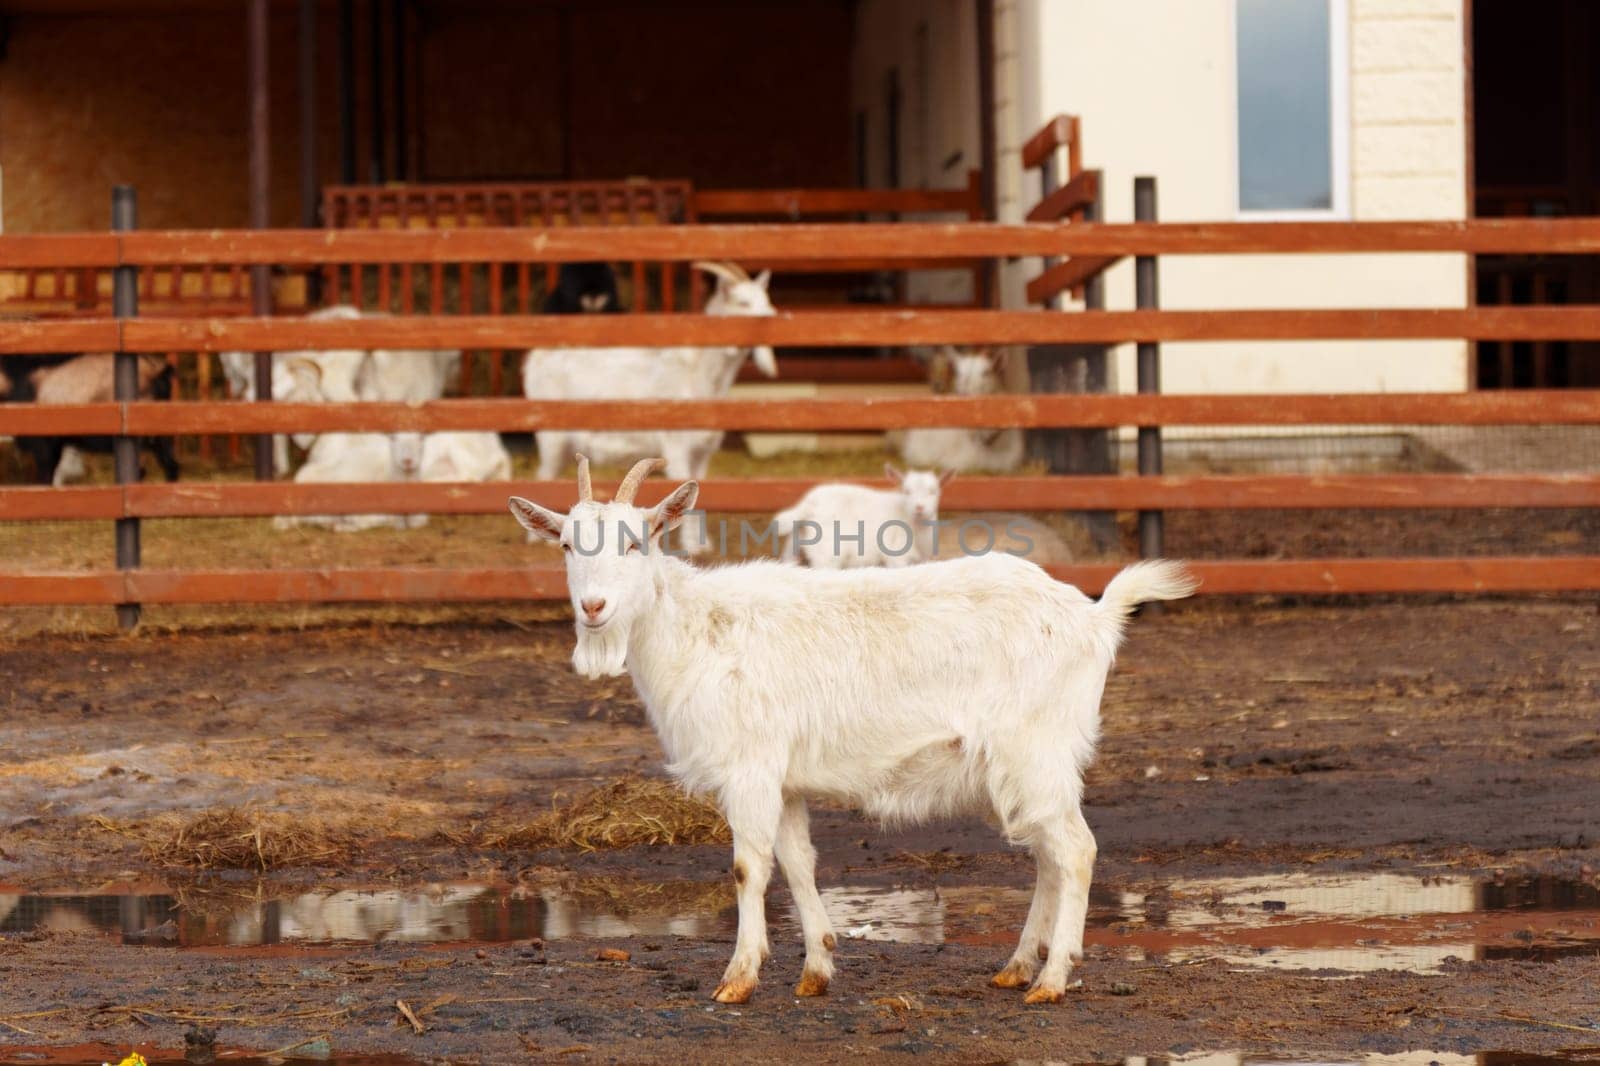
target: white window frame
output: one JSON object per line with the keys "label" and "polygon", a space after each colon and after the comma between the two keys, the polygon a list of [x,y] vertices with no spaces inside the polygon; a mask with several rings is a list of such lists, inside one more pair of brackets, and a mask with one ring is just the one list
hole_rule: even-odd
{"label": "white window frame", "polygon": [[1311,209],[1247,209],[1240,205],[1240,139],[1239,129],[1238,8],[1236,0],[1229,3],[1229,46],[1232,50],[1229,84],[1233,134],[1231,186],[1235,217],[1241,221],[1339,221],[1351,219],[1351,141],[1350,84],[1351,80],[1349,0],[1328,0],[1330,65],[1331,207]]}

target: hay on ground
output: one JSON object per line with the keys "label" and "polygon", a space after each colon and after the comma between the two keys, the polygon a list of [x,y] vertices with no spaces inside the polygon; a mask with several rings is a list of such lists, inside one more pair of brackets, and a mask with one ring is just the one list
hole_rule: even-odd
{"label": "hay on ground", "polygon": [[526,825],[505,827],[487,832],[482,842],[489,847],[507,849],[575,848],[584,851],[625,848],[640,845],[715,844],[730,842],[731,832],[718,810],[704,801],[688,795],[670,782],[631,777],[619,779],[585,794]]}
{"label": "hay on ground", "polygon": [[356,848],[350,836],[302,815],[272,814],[232,808],[205,811],[161,834],[154,834],[144,842],[145,857],[159,867],[189,869],[250,869],[264,872],[271,869],[340,863],[347,860]]}

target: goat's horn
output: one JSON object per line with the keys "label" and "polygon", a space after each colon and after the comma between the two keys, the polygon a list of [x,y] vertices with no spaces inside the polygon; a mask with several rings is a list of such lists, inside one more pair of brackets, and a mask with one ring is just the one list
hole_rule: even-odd
{"label": "goat's horn", "polygon": [[665,460],[661,458],[641,459],[634,464],[619,486],[614,497],[614,502],[624,504],[632,504],[640,483],[651,473],[665,466]]}
{"label": "goat's horn", "polygon": [[579,502],[593,502],[592,486],[589,465],[589,460],[585,455],[579,454],[575,457],[577,461],[577,475]]}
{"label": "goat's horn", "polygon": [[729,262],[695,261],[692,265],[696,268],[713,274],[730,282],[736,283],[750,280],[748,274],[737,264]]}

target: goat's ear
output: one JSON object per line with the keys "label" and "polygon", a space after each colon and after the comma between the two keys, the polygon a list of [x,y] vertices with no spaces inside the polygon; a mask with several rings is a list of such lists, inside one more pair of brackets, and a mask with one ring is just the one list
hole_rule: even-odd
{"label": "goat's ear", "polygon": [[898,483],[903,482],[905,475],[891,463],[885,461],[884,468],[885,476]]}
{"label": "goat's ear", "polygon": [[952,386],[954,377],[954,358],[953,349],[946,347],[937,354],[932,361],[929,374],[930,386],[935,393],[944,393],[949,392]]}
{"label": "goat's ear", "polygon": [[698,482],[691,480],[681,485],[671,493],[659,504],[649,512],[649,540],[655,541],[666,532],[676,527],[694,507],[698,496]]}
{"label": "goat's ear", "polygon": [[939,484],[942,486],[947,484],[958,472],[954,469],[943,471],[939,476]]}
{"label": "goat's ear", "polygon": [[756,277],[752,279],[757,286],[764,290],[768,289],[772,273],[770,268],[761,271]]}
{"label": "goat's ear", "polygon": [[513,496],[508,499],[509,509],[520,525],[539,539],[551,542],[559,541],[565,525],[566,517],[520,497]]}
{"label": "goat's ear", "polygon": [[987,354],[991,365],[999,376],[1003,377],[1006,373],[1011,359],[1012,350],[1008,347],[1001,347],[988,350]]}

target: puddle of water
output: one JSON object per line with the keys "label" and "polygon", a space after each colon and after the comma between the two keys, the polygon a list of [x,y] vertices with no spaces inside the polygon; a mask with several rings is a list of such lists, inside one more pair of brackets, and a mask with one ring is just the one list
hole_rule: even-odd
{"label": "puddle of water", "polygon": [[[1539,961],[1600,952],[1600,885],[1549,878],[1492,881],[1379,873],[1368,875],[1300,875],[1155,882],[1124,889],[1098,887],[1092,895],[1088,941],[1141,957],[1179,961],[1216,957],[1240,966],[1352,973],[1389,969],[1439,973],[1448,960],[1519,958]],[[561,890],[450,883],[419,890],[313,892],[271,900],[188,907],[178,894],[156,892],[86,895],[0,893],[0,934],[45,930],[99,932],[128,943],[201,948],[339,945],[385,942],[433,943],[666,936],[731,939],[737,923],[732,901],[693,885],[674,886],[685,891],[640,896],[645,906],[628,911],[614,901],[572,897]],[[942,888],[825,887],[822,898],[836,928],[847,940],[1010,945],[1017,934],[1030,899],[1027,889],[953,885]],[[775,936],[799,935],[785,897],[776,894],[768,903]],[[661,905],[673,898],[693,900],[687,904]]]}

